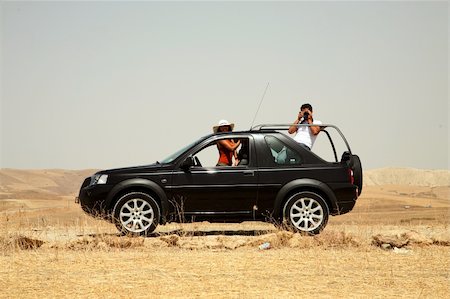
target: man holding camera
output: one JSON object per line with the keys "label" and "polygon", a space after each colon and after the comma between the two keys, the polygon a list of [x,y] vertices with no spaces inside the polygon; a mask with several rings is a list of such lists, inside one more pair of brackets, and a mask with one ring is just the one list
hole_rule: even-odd
{"label": "man holding camera", "polygon": [[313,120],[313,107],[309,104],[303,104],[300,109],[298,116],[294,123],[290,127],[288,131],[290,134],[297,133],[293,138],[303,146],[310,151],[321,129],[321,126],[297,126],[297,124],[322,124],[322,122],[318,120]]}

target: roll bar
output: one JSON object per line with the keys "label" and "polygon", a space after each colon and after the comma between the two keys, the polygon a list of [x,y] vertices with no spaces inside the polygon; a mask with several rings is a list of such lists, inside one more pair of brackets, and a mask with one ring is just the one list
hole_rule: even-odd
{"label": "roll bar", "polygon": [[321,131],[322,131],[326,132],[329,139],[333,147],[334,147],[334,145],[329,134],[325,129],[325,128],[330,127],[335,129],[339,134],[343,140],[351,156],[352,153],[349,144],[341,131],[337,126],[329,124],[261,124],[251,127],[250,131],[254,131],[275,130],[288,130],[291,126],[304,127],[318,126],[321,127]]}

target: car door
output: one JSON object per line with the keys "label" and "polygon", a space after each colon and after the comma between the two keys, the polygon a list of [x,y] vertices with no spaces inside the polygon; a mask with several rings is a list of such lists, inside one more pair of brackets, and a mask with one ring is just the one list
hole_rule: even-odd
{"label": "car door", "polygon": [[[257,187],[257,175],[253,150],[253,141],[250,136],[229,136],[225,135],[220,137],[214,136],[209,140],[200,145],[187,154],[187,158],[192,158],[195,164],[187,169],[179,168],[174,170],[171,191],[172,196],[183,210],[186,215],[219,216],[238,216],[241,218],[251,218],[254,207],[256,203]],[[248,153],[246,165],[230,166],[216,166],[218,159],[217,141],[226,138],[235,138],[241,140],[242,143],[238,150],[244,150],[242,145],[246,141]]]}
{"label": "car door", "polygon": [[280,190],[285,184],[298,178],[302,178],[308,176],[308,168],[304,166],[306,150],[303,148],[295,147],[279,134],[267,134],[258,136],[258,148],[259,182],[258,208],[261,213],[271,213],[273,209],[276,196]]}

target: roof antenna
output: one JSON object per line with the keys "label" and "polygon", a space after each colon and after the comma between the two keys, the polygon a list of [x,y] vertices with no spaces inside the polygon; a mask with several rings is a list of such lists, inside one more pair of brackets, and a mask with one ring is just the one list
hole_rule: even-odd
{"label": "roof antenna", "polygon": [[260,108],[266,94],[266,92],[269,86],[269,82],[268,82],[264,91],[263,95],[261,99],[258,107],[252,122],[251,125],[250,130],[252,129],[253,125]]}

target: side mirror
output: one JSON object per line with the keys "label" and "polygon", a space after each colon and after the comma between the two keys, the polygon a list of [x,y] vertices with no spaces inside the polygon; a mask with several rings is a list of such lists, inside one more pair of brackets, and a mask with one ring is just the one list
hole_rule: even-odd
{"label": "side mirror", "polygon": [[189,156],[181,163],[180,168],[184,170],[185,171],[186,171],[194,165],[194,161],[192,156]]}

